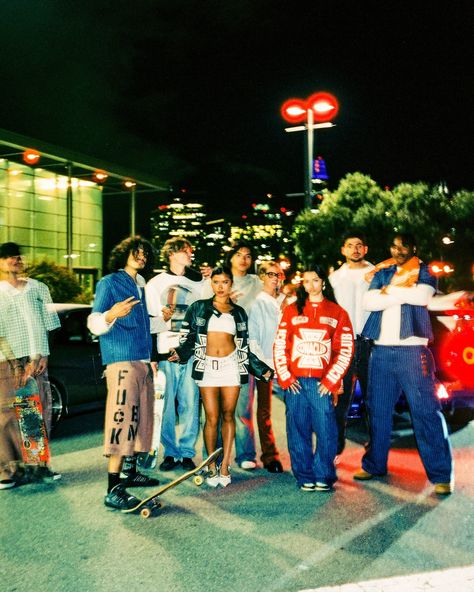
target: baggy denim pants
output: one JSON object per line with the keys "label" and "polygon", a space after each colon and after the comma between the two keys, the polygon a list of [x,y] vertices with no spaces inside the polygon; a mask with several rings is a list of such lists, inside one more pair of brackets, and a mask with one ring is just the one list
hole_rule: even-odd
{"label": "baggy denim pants", "polygon": [[387,471],[387,463],[392,425],[393,409],[403,390],[410,409],[415,437],[420,456],[428,477],[432,483],[449,483],[452,478],[453,467],[451,450],[446,423],[441,411],[435,392],[434,363],[433,357],[429,349],[423,346],[377,346],[373,347],[369,363],[369,375],[367,401],[371,433],[370,445],[362,460],[363,469],[374,475],[384,475]]}
{"label": "baggy denim pants", "polygon": [[[301,377],[297,379],[301,385],[301,392],[294,394],[286,389],[285,394],[287,438],[292,470],[299,486],[305,483],[321,482],[332,485],[337,479],[334,461],[337,449],[337,439],[338,435],[335,414],[335,409],[330,395],[319,396],[319,379]],[[316,449],[313,451],[313,433],[316,433]]]}
{"label": "baggy denim pants", "polygon": [[164,456],[170,456],[176,459],[191,458],[195,456],[195,445],[199,431],[199,390],[192,376],[192,358],[185,364],[176,363],[165,361],[159,364],[166,377],[161,438],[161,442],[164,448]]}

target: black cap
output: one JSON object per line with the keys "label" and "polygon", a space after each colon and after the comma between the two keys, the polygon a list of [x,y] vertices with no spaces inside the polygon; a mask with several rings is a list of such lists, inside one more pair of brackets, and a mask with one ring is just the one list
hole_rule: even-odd
{"label": "black cap", "polygon": [[21,253],[19,245],[13,242],[5,242],[0,247],[0,258],[4,259],[5,258],[12,257],[21,256]]}

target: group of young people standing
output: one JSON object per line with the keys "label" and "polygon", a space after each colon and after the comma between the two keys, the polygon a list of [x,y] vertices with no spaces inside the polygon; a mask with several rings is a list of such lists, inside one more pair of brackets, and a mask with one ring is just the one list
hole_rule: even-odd
{"label": "group of young people standing", "polygon": [[[394,237],[391,260],[379,269],[364,261],[367,249],[364,237],[356,231],[345,237],[341,251],[347,262],[329,276],[319,264],[307,267],[293,299],[289,299],[280,291],[284,276],[277,262],[262,263],[257,275],[249,273],[254,260],[251,246],[241,243],[228,254],[227,265],[210,270],[204,275],[192,269],[192,246],[182,237],[168,240],[161,251],[170,268],[145,283],[141,274],[154,267],[152,246],[139,236],[126,239],[111,252],[110,273],[99,282],[88,327],[99,336],[108,385],[105,433],[105,455],[109,457],[106,506],[121,509],[132,507],[137,500],[126,488],[158,484],[158,480],[137,470],[137,456],[151,449],[153,426],[153,385],[154,359],[167,377],[161,439],[165,453],[159,470],[193,469],[199,430],[199,405],[201,399],[205,416],[203,429],[204,445],[209,454],[222,442],[223,456],[218,465],[209,464],[206,482],[212,487],[227,487],[231,482],[232,447],[235,439],[236,461],[242,469],[253,470],[257,465],[253,417],[254,398],[257,393],[257,420],[264,467],[271,473],[283,472],[271,424],[272,377],[276,376],[285,400],[287,436],[292,470],[301,491],[330,491],[337,479],[335,461],[344,448],[346,419],[356,376],[367,395],[371,439],[360,470],[353,478],[364,480],[385,474],[390,436],[386,426],[402,387],[415,411],[414,426],[422,459],[438,494],[452,492],[452,467],[449,443],[435,402],[433,368],[429,358],[426,301],[432,294],[432,283],[422,263],[414,256],[414,242],[407,234]],[[411,360],[412,378],[398,375],[399,365],[392,369],[390,399],[379,403],[380,375],[378,364],[372,364],[367,378],[370,346],[376,351],[386,373],[387,355]],[[126,472],[121,474],[127,457]]]}

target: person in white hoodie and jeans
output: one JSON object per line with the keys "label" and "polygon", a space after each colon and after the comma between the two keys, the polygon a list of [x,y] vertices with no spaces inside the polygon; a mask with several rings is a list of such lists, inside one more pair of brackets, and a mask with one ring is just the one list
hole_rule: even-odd
{"label": "person in white hoodie and jeans", "polygon": [[[281,304],[285,297],[280,291],[284,275],[279,264],[275,261],[263,262],[258,273],[263,285],[263,289],[257,296],[250,308],[249,317],[249,327],[250,349],[262,360],[274,370],[273,353],[273,347],[281,315]],[[260,381],[250,376],[250,387],[252,393],[256,384],[257,394],[257,423],[262,453],[261,460],[265,468],[271,473],[282,473],[283,469],[276,444],[271,421],[272,381],[266,382]]]}

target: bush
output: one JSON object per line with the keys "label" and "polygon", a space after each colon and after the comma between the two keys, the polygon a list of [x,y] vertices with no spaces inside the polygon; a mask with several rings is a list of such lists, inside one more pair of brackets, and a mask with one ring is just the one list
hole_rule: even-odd
{"label": "bush", "polygon": [[82,293],[82,289],[80,284],[74,273],[67,268],[45,260],[30,266],[25,270],[28,276],[46,284],[50,291],[53,302],[60,303],[77,302],[84,302],[87,296]]}

